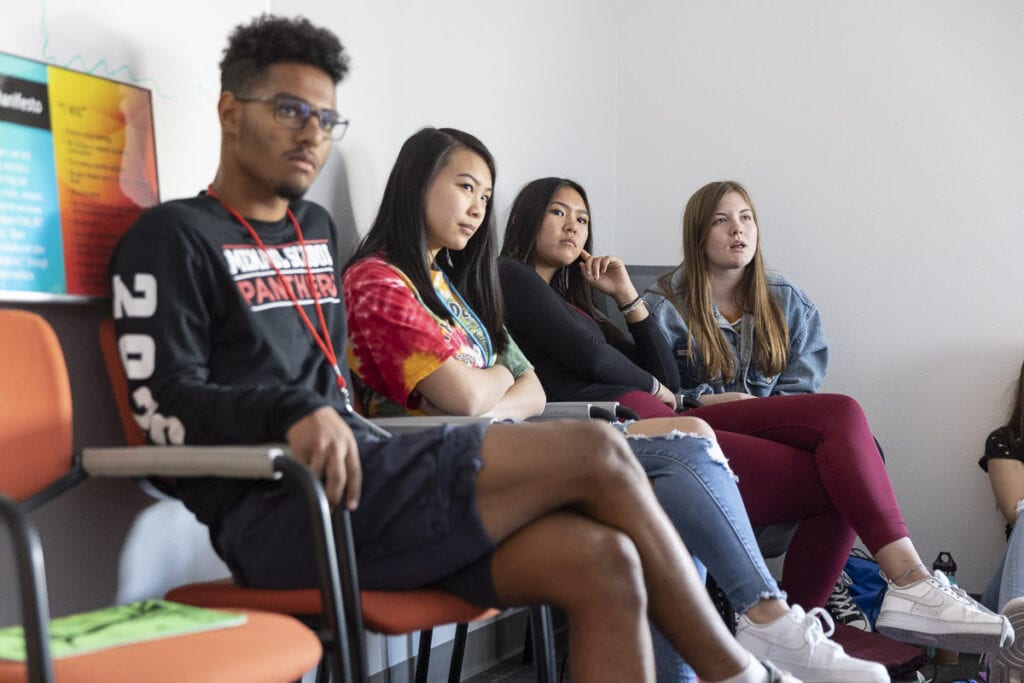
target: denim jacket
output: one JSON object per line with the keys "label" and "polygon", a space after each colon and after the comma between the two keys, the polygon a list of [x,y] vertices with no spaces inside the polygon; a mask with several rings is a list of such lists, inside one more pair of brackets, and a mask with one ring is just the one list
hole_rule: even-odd
{"label": "denim jacket", "polygon": [[646,296],[651,314],[668,340],[679,363],[683,395],[694,398],[710,393],[743,392],[759,397],[817,392],[825,377],[828,360],[828,347],[819,313],[813,302],[795,285],[777,273],[767,273],[767,280],[770,293],[780,305],[789,330],[790,342],[786,366],[779,375],[767,376],[752,363],[754,322],[753,316],[745,313],[738,333],[715,308],[714,312],[720,328],[732,347],[737,372],[733,381],[726,384],[721,376],[710,381],[704,381],[704,363],[699,350],[695,348],[694,358],[690,358],[687,350],[689,335],[688,326],[674,305],[658,293],[649,290]]}

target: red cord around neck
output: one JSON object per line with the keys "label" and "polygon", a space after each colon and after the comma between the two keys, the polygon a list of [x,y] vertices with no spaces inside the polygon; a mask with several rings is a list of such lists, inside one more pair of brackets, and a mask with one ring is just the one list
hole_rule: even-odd
{"label": "red cord around neck", "polygon": [[245,217],[219,197],[211,185],[208,188],[208,194],[218,200],[234,219],[244,226],[266,257],[267,261],[275,272],[279,281],[291,300],[301,319],[315,342],[329,363],[336,376],[337,384],[343,396],[346,406],[350,406],[349,395],[327,327],[323,311],[314,281],[304,238],[299,224],[290,208],[285,212],[295,229],[298,241],[302,249],[306,268],[306,280],[311,293],[321,331],[316,329],[282,272],[270,255],[269,251],[256,231]]}

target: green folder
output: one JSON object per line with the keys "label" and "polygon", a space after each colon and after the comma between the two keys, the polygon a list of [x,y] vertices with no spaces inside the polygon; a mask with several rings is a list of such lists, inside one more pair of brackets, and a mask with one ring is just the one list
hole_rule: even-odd
{"label": "green folder", "polygon": [[[247,615],[192,606],[161,600],[145,600],[50,620],[50,645],[53,658],[69,657],[114,647],[179,635],[242,625]],[[0,629],[0,659],[22,661],[26,659],[24,631],[20,625]]]}

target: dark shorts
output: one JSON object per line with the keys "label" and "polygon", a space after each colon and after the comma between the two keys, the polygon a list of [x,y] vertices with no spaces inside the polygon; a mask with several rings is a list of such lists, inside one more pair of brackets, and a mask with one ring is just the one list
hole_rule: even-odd
{"label": "dark shorts", "polygon": [[[481,606],[499,606],[491,572],[491,557],[495,545],[482,526],[476,503],[476,476],[482,466],[480,451],[485,426],[443,427],[413,434],[397,435],[387,441],[360,439],[360,455],[363,467],[363,489],[359,508],[351,515],[361,589],[396,590],[437,587]],[[309,588],[318,585],[307,506],[299,493],[283,493],[283,487],[277,485],[252,489],[224,516],[214,542],[239,583],[246,586],[275,589]]]}

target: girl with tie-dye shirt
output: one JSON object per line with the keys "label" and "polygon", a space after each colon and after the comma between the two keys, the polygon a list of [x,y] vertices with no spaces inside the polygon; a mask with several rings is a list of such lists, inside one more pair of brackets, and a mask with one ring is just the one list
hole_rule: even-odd
{"label": "girl with tie-dye shirt", "polygon": [[438,268],[430,269],[430,280],[435,294],[452,316],[447,320],[430,310],[407,275],[382,257],[372,256],[360,260],[347,270],[344,279],[344,290],[348,304],[350,339],[348,361],[353,373],[358,398],[365,413],[371,417],[409,413],[436,412],[415,387],[450,358],[470,368],[485,369],[497,364],[506,367],[514,379],[521,377],[533,369],[514,342],[507,338],[504,352],[497,353],[485,326],[453,286],[448,276]]}
{"label": "girl with tie-dye shirt", "polygon": [[364,412],[371,416],[407,413],[524,419],[542,413],[546,398],[532,367],[505,331],[503,306],[496,273],[496,245],[489,203],[495,173],[479,142],[451,142],[466,135],[458,131],[425,129],[408,140],[390,177],[376,221],[358,247],[343,276],[343,292],[347,308],[349,343],[348,361]]}

